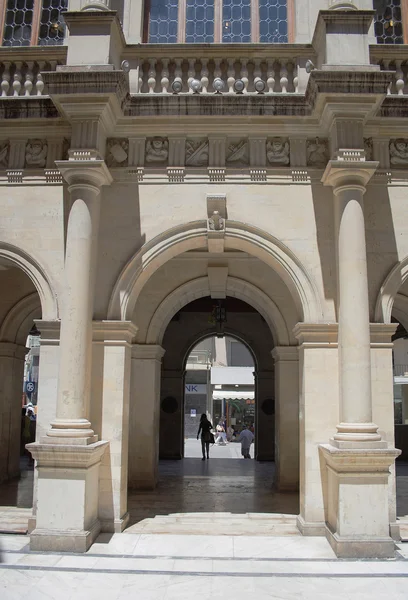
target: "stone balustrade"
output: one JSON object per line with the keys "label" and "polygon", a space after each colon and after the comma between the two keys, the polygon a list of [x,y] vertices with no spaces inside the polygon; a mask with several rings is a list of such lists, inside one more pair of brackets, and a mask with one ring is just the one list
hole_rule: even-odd
{"label": "stone balustrade", "polygon": [[371,45],[370,52],[371,63],[380,66],[381,70],[391,71],[395,73],[392,81],[387,91],[388,95],[403,95],[408,94],[408,53],[405,46],[397,45]]}
{"label": "stone balustrade", "polygon": [[307,59],[313,59],[313,50],[311,46],[295,45],[255,45],[238,44],[220,45],[216,44],[206,45],[177,44],[166,47],[166,56],[163,56],[164,46],[146,44],[141,46],[129,46],[122,57],[129,62],[131,71],[137,70],[132,92],[142,94],[191,94],[195,93],[210,94],[217,92],[232,94],[254,94],[258,93],[275,94],[288,94],[304,92],[299,72],[304,66]]}
{"label": "stone balustrade", "polygon": [[46,95],[46,92],[41,72],[48,71],[55,71],[58,64],[65,64],[66,54],[66,47],[38,48],[22,47],[24,48],[0,48],[0,97],[36,97]]}

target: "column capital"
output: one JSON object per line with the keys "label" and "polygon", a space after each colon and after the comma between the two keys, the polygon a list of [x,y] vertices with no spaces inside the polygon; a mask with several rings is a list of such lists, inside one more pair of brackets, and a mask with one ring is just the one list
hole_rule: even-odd
{"label": "column capital", "polygon": [[397,328],[398,324],[394,323],[370,323],[370,329],[371,347],[375,347],[392,348],[393,346],[392,338]]}
{"label": "column capital", "polygon": [[96,342],[108,343],[110,345],[123,345],[123,343],[131,344],[137,334],[138,328],[135,324],[130,321],[100,320],[102,321],[93,321],[92,325],[93,335],[93,341]]}
{"label": "column capital", "polygon": [[112,184],[113,179],[108,168],[103,160],[76,160],[56,161],[55,164],[60,171],[63,177],[68,184],[70,191],[77,187],[96,188],[94,192],[98,191],[103,186]]}
{"label": "column capital", "polygon": [[366,161],[360,157],[364,155],[364,151],[356,150],[341,150],[343,158],[335,159],[329,161],[323,174],[321,181],[325,186],[332,186],[336,195],[341,189],[348,188],[356,189],[360,188],[363,193],[365,192],[365,187],[375,172],[379,165],[379,161]]}
{"label": "column capital", "polygon": [[320,347],[329,346],[332,348],[337,348],[338,334],[338,323],[297,323],[293,331],[294,335],[299,341],[299,345],[306,345],[309,347]]}
{"label": "column capital", "polygon": [[272,357],[274,360],[275,364],[279,362],[288,361],[286,362],[294,361],[298,361],[299,356],[298,353],[298,346],[275,346],[271,352]]}
{"label": "column capital", "polygon": [[160,345],[146,344],[132,344],[132,358],[136,359],[149,360],[154,360],[161,361],[161,358],[165,355],[165,350]]}
{"label": "column capital", "polygon": [[61,320],[56,320],[50,321],[39,319],[35,319],[34,322],[40,332],[41,336],[41,344],[47,343],[47,345],[58,345],[60,336]]}

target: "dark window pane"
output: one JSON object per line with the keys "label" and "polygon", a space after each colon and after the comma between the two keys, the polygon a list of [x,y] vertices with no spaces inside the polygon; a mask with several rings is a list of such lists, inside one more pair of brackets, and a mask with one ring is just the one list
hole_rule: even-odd
{"label": "dark window pane", "polygon": [[151,0],[151,3],[149,19],[149,43],[177,43],[178,16],[178,0]]}
{"label": "dark window pane", "polygon": [[388,0],[387,5],[384,10],[384,0],[373,0],[373,8],[376,10],[374,28],[375,35],[377,39],[377,43],[388,44],[399,44],[403,43],[401,10],[401,0]]}
{"label": "dark window pane", "polygon": [[243,43],[251,41],[251,4],[250,0],[223,0],[222,42],[227,43]]}
{"label": "dark window pane", "polygon": [[42,5],[41,19],[38,43],[40,45],[59,45],[63,44],[66,28],[63,18],[63,14],[68,8],[68,0],[43,0]]}
{"label": "dark window pane", "polygon": [[7,0],[5,22],[6,23],[3,34],[3,46],[26,46],[30,45],[31,35],[31,26],[33,14],[33,0]]}
{"label": "dark window pane", "polygon": [[259,0],[260,35],[260,42],[271,43],[288,43],[287,26],[287,0]]}

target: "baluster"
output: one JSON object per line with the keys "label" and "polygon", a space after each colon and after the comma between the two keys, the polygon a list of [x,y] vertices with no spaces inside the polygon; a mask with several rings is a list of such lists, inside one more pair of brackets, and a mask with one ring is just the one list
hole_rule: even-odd
{"label": "baluster", "polygon": [[27,69],[25,75],[24,87],[25,91],[25,96],[31,96],[31,94],[33,86],[33,71],[34,63],[32,62],[28,62],[27,65]]}
{"label": "baluster", "polygon": [[228,92],[230,93],[234,93],[235,74],[235,70],[234,66],[235,60],[234,58],[231,58],[227,59],[228,66],[227,73],[228,79],[227,77]]}
{"label": "baluster", "polygon": [[193,79],[195,79],[195,59],[188,59],[188,81],[187,79],[188,89],[189,93],[193,94],[193,90],[190,88],[190,84]]}
{"label": "baluster", "polygon": [[[388,71],[390,70],[390,61],[385,59],[383,61],[383,70]],[[387,95],[391,95],[392,94],[393,80],[395,78],[393,78],[387,87]]]}
{"label": "baluster", "polygon": [[247,68],[248,59],[244,58],[241,58],[241,80],[242,80],[244,84],[244,88],[243,93],[244,94],[248,93],[248,87],[249,83],[248,74],[248,66]]}
{"label": "baluster", "polygon": [[151,58],[147,60],[149,61],[148,79],[148,89],[149,87],[148,93],[150,94],[154,94],[155,92],[156,80],[156,60],[157,59]]}
{"label": "baluster", "polygon": [[202,93],[207,93],[208,88],[209,84],[209,78],[208,61],[206,58],[202,58],[204,59],[201,59],[201,77]]}
{"label": "baluster", "polygon": [[22,63],[20,62],[16,62],[15,67],[15,72],[14,74],[12,88],[13,86],[13,96],[18,96],[20,95],[21,87],[21,82],[22,78],[21,73]]}
{"label": "baluster", "polygon": [[143,93],[143,84],[144,68],[145,60],[144,62],[143,59],[139,62],[138,73],[138,93]]}
{"label": "baluster", "polygon": [[178,81],[181,85],[183,84],[182,75],[182,58],[176,58],[174,59],[175,65],[175,71],[174,82]]}
{"label": "baluster", "polygon": [[168,67],[169,63],[169,59],[162,59],[162,63],[161,82],[162,91],[163,95],[168,93],[169,81],[169,71]]}
{"label": "baluster", "polygon": [[45,67],[45,62],[39,62],[38,65],[38,71],[36,77],[36,84],[35,82],[36,94],[38,96],[42,96],[43,94],[44,87],[44,83],[41,72]]}
{"label": "baluster", "polygon": [[295,59],[292,64],[293,65],[293,69],[292,73],[293,77],[293,84],[294,92],[297,93],[299,92],[299,68],[297,63]]}
{"label": "baluster", "polygon": [[274,62],[272,62],[268,61],[267,66],[268,70],[267,71],[267,79],[268,93],[272,94],[273,92],[274,94],[275,78],[275,71]]}
{"label": "baluster", "polygon": [[402,69],[402,62],[401,60],[397,60],[395,61],[396,65],[396,84],[397,94],[399,95],[403,95],[404,93],[404,77]]}
{"label": "baluster", "polygon": [[261,69],[260,64],[261,63],[260,59],[255,59],[254,62],[254,89],[256,89],[255,86],[258,81],[262,81],[261,73]]}
{"label": "baluster", "polygon": [[8,94],[10,86],[10,63],[5,61],[4,66],[4,70],[2,75],[1,88],[1,97],[5,97],[9,95]]}
{"label": "baluster", "polygon": [[282,95],[287,93],[288,79],[288,73],[287,68],[285,65],[281,64],[280,77],[280,83]]}

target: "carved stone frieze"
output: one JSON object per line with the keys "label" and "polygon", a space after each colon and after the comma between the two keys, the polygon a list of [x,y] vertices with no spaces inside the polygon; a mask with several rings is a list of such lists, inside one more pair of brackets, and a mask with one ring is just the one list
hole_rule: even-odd
{"label": "carved stone frieze", "polygon": [[209,156],[209,144],[207,139],[200,139],[196,140],[190,139],[186,139],[186,158],[185,162],[186,166],[204,167],[208,166]]}
{"label": "carved stone frieze", "polygon": [[290,150],[289,139],[279,137],[275,137],[267,141],[266,150],[267,159],[269,164],[273,165],[283,165],[287,166],[290,162]]}
{"label": "carved stone frieze", "polygon": [[236,141],[231,141],[228,146],[227,150],[227,154],[226,161],[227,165],[231,167],[248,166],[249,162],[249,147],[247,139],[243,139]]}
{"label": "carved stone frieze", "polygon": [[9,155],[9,151],[10,147],[9,140],[5,140],[7,141],[0,142],[0,168],[6,168],[8,167]]}
{"label": "carved stone frieze", "polygon": [[391,139],[389,148],[390,154],[390,164],[399,167],[408,166],[408,139],[402,138],[398,138],[396,139]]}
{"label": "carved stone frieze", "polygon": [[106,159],[107,166],[111,168],[120,167],[128,166],[129,144],[128,139],[122,138],[111,138],[107,140]]}
{"label": "carved stone frieze", "polygon": [[146,144],[146,151],[145,162],[149,164],[163,164],[167,163],[169,154],[169,143],[167,138],[161,137],[155,137],[147,139]]}
{"label": "carved stone frieze", "polygon": [[46,166],[46,162],[48,147],[46,140],[36,139],[32,139],[27,142],[25,153],[25,163],[26,167],[37,168],[43,168]]}
{"label": "carved stone frieze", "polygon": [[307,139],[307,165],[315,167],[325,167],[329,158],[328,141],[317,137],[316,139]]}

